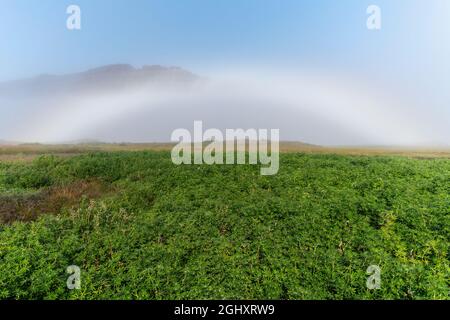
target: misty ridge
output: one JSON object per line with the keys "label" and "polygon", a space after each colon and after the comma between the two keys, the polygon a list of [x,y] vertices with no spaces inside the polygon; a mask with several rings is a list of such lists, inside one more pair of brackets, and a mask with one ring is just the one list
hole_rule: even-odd
{"label": "misty ridge", "polygon": [[64,143],[77,141],[128,142],[133,143],[170,141],[171,133],[178,128],[192,129],[194,121],[202,120],[208,128],[280,129],[280,139],[287,141],[297,141],[325,145],[446,145],[450,134],[446,121],[438,114],[433,114],[374,92],[357,81],[347,81],[344,76],[307,70],[297,73],[287,73],[262,70],[230,70],[226,72],[217,72],[207,77],[181,68],[151,65],[138,68],[125,64],[105,66],[77,73],[64,75],[41,75],[33,78],[0,83],[0,143],[16,142],[39,143]]}
{"label": "misty ridge", "polygon": [[40,96],[48,94],[74,93],[89,92],[99,93],[114,90],[122,90],[136,86],[142,85],[144,83],[156,85],[173,84],[188,84],[200,78],[190,72],[177,67],[165,67],[154,65],[137,68],[127,64],[117,64],[104,66],[77,73],[64,75],[56,75],[44,74],[33,78],[0,83],[0,94],[4,97],[12,97],[19,98],[25,96]]}

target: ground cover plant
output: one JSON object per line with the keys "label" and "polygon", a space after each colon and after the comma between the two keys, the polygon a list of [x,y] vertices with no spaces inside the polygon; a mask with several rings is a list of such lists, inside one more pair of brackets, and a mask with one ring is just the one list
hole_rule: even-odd
{"label": "ground cover plant", "polygon": [[[450,160],[446,158],[420,159],[392,156],[359,156],[324,154],[284,153],[280,155],[280,170],[276,176],[261,176],[257,165],[173,165],[168,151],[140,151],[136,152],[91,152],[70,157],[42,156],[26,162],[0,162],[0,299],[337,299],[448,299],[450,275]],[[367,267],[376,264],[381,268],[381,289],[371,290],[366,287]],[[66,267],[77,264],[81,270],[81,289],[68,290]]]}

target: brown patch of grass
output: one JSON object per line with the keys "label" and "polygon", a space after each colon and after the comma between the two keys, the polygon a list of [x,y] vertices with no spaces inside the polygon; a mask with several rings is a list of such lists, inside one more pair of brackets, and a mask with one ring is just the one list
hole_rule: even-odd
{"label": "brown patch of grass", "polygon": [[0,162],[9,163],[28,163],[43,155],[50,154],[59,157],[66,158],[82,154],[80,153],[47,153],[25,154],[21,153],[15,154],[1,154],[0,152]]}
{"label": "brown patch of grass", "polygon": [[106,152],[115,151],[132,151],[155,150],[169,150],[176,144],[172,143],[99,143],[97,144],[64,144],[56,145],[34,144],[4,145],[0,145],[0,155],[28,155],[51,154],[75,154],[73,155],[89,152],[93,152],[102,151]]}
{"label": "brown patch of grass", "polygon": [[422,147],[363,147],[326,147],[305,145],[294,143],[286,143],[280,142],[280,152],[302,152],[312,154],[331,154],[357,156],[399,156],[411,158],[422,159],[422,160],[440,158],[450,158],[450,148],[440,147],[433,148],[433,147],[428,148]]}
{"label": "brown patch of grass", "polygon": [[36,219],[43,214],[57,214],[64,208],[68,208],[78,206],[82,198],[95,199],[99,198],[111,191],[111,188],[97,180],[91,180],[87,181],[79,181],[63,186],[53,186],[42,190],[38,193],[30,195],[10,195],[0,197],[0,223],[10,224],[15,221],[31,221]]}
{"label": "brown patch of grass", "polygon": [[[27,144],[13,145],[0,145],[0,161],[7,162],[26,161],[30,161],[41,155],[47,154],[51,154],[56,156],[69,157],[91,152],[141,151],[149,150],[156,151],[169,151],[176,145],[172,143],[98,143],[96,144],[56,145]],[[297,152],[317,154],[359,155],[366,156],[383,156],[388,155],[409,157],[423,159],[446,158],[450,158],[450,147],[412,147],[408,148],[404,147],[344,147],[329,147],[307,144],[299,142],[280,141],[280,152]]]}

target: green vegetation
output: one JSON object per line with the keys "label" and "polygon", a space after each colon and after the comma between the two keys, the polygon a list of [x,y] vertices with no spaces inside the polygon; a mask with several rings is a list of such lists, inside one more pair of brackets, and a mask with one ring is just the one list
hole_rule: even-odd
{"label": "green vegetation", "polygon": [[[450,159],[419,159],[292,153],[280,155],[280,172],[274,176],[260,176],[258,166],[244,165],[172,165],[169,152],[143,151],[139,152],[97,152],[70,157],[42,156],[30,162],[0,162],[0,229],[0,299],[210,299],[448,299],[450,272]],[[379,265],[381,269],[381,289],[372,291],[366,288],[366,270],[369,265]],[[66,267],[74,264],[81,268],[81,290],[67,290]]]}

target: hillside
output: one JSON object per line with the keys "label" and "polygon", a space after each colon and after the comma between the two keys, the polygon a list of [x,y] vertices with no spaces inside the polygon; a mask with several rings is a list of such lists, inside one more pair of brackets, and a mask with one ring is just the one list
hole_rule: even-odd
{"label": "hillside", "polygon": [[124,64],[116,64],[98,67],[81,72],[59,75],[46,74],[31,78],[5,82],[0,83],[0,97],[4,97],[25,96],[30,97],[44,95],[50,92],[54,94],[70,93],[75,94],[85,91],[97,92],[116,90],[121,90],[135,86],[140,86],[146,84],[189,83],[199,79],[199,77],[190,72],[178,67],[167,67],[155,65],[144,66],[140,68],[136,68],[130,65]]}

